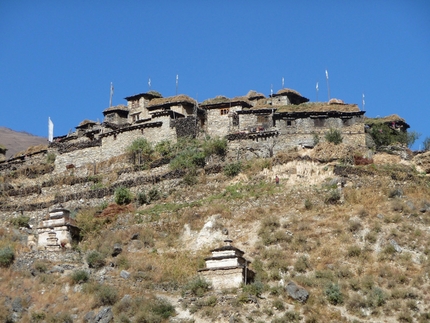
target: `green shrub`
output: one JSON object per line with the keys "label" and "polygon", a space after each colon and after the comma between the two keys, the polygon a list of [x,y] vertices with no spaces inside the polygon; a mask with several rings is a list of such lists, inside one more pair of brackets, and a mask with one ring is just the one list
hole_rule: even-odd
{"label": "green shrub", "polygon": [[215,138],[208,140],[203,143],[203,147],[206,158],[207,157],[214,155],[224,156],[226,154],[227,150],[227,140],[224,138]]}
{"label": "green shrub", "polygon": [[241,162],[234,162],[236,163],[232,163],[225,165],[223,170],[225,175],[231,177],[233,177],[237,175],[241,172],[242,168],[242,166]]}
{"label": "green shrub", "polygon": [[205,166],[205,157],[204,152],[200,151],[195,147],[189,147],[179,153],[170,163],[171,169],[176,170],[183,170],[187,172],[194,171],[198,168]]}
{"label": "green shrub", "polygon": [[183,178],[183,183],[189,186],[191,186],[195,185],[198,181],[197,175],[193,172],[188,172],[190,173],[185,174]]}
{"label": "green shrub", "polygon": [[374,307],[378,307],[384,305],[386,301],[387,296],[386,295],[383,291],[383,290],[377,287],[373,287],[371,292],[369,295],[369,299],[368,301],[370,305]]}
{"label": "green shrub", "polygon": [[418,138],[419,138],[420,134],[414,131],[409,132],[403,131],[398,131],[390,127],[386,124],[375,124],[371,126],[370,134],[377,148],[383,146],[387,146],[392,145],[398,143],[408,145],[406,146],[411,147]]}
{"label": "green shrub", "polygon": [[122,187],[120,187],[115,190],[115,202],[120,205],[129,204],[132,200],[132,195],[129,189]]}
{"label": "green shrub", "polygon": [[33,267],[36,271],[40,273],[44,273],[47,272],[48,268],[46,263],[41,261],[36,261],[33,265]]}
{"label": "green shrub", "polygon": [[30,217],[26,216],[17,216],[19,217],[12,218],[10,221],[10,222],[14,227],[18,228],[22,227],[29,228],[29,225]]}
{"label": "green shrub", "polygon": [[162,196],[161,192],[155,187],[152,187],[147,193],[143,191],[139,192],[137,196],[137,201],[139,205],[149,204],[154,201],[159,200]]}
{"label": "green shrub", "polygon": [[46,162],[49,164],[53,164],[55,162],[56,158],[56,157],[55,153],[51,153],[53,152],[49,153],[48,153],[46,158]]}
{"label": "green shrub", "polygon": [[281,311],[285,310],[285,306],[283,301],[280,299],[279,298],[275,299],[272,303],[272,307],[276,308],[277,310]]}
{"label": "green shrub", "polygon": [[173,305],[171,303],[166,300],[161,298],[158,298],[151,302],[150,303],[150,309],[152,313],[164,319],[166,319],[173,315],[175,313],[175,309]]}
{"label": "green shrub", "polygon": [[350,257],[359,257],[361,254],[361,248],[358,246],[355,245],[353,246],[348,247],[347,252],[347,256]]}
{"label": "green shrub", "polygon": [[132,161],[135,165],[139,165],[144,164],[150,161],[151,161],[152,155],[154,151],[153,150],[150,143],[144,138],[141,138],[134,140],[130,146],[126,149],[129,156]]}
{"label": "green shrub", "polygon": [[317,133],[313,133],[313,145],[315,146],[320,142],[320,138],[318,134]]}
{"label": "green shrub", "polygon": [[161,198],[161,194],[157,188],[155,187],[154,187],[150,189],[148,193],[148,197],[149,201],[155,201],[160,199]]}
{"label": "green shrub", "polygon": [[306,210],[308,210],[312,209],[313,205],[311,201],[312,200],[306,199],[305,200],[304,205]]}
{"label": "green shrub", "polygon": [[426,137],[423,142],[423,150],[425,151],[429,151],[430,149],[430,137]]}
{"label": "green shrub", "polygon": [[300,322],[302,318],[299,314],[299,313],[292,311],[286,311],[282,317],[276,318],[271,321],[273,323],[285,323],[287,322],[296,323]]}
{"label": "green shrub", "polygon": [[43,312],[32,312],[31,315],[31,322],[35,323],[44,321],[46,317],[46,314]]}
{"label": "green shrub", "polygon": [[150,202],[150,200],[146,193],[143,191],[142,191],[137,194],[137,201],[139,205],[149,204]]}
{"label": "green shrub", "polygon": [[1,248],[0,251],[0,267],[9,267],[13,262],[15,258],[15,256],[14,252],[11,247],[7,246],[8,247]]}
{"label": "green shrub", "polygon": [[119,322],[130,322],[129,317],[134,317],[133,322],[138,323],[156,323],[167,322],[167,319],[175,314],[175,308],[170,302],[165,299],[161,298],[150,298],[139,297],[125,302],[123,301],[119,302],[115,307],[115,313],[121,313],[120,316]]}
{"label": "green shrub", "polygon": [[168,157],[168,158],[172,156],[174,152],[174,148],[171,142],[167,140],[163,140],[155,145],[154,150],[162,157]]}
{"label": "green shrub", "polygon": [[266,288],[266,286],[260,281],[254,281],[253,283],[245,285],[243,285],[242,290],[245,294],[259,297],[263,293]]}
{"label": "green shrub", "polygon": [[335,284],[331,283],[333,284],[328,285],[324,292],[328,300],[332,305],[336,305],[344,303],[343,302],[343,296],[340,290],[339,285]]}
{"label": "green shrub", "polygon": [[113,305],[118,301],[118,295],[117,291],[114,287],[107,285],[100,285],[97,289],[95,294],[97,307],[98,306]]}
{"label": "green shrub", "polygon": [[306,256],[303,256],[299,257],[294,265],[294,270],[300,273],[302,273],[306,272],[306,270],[310,268],[310,265],[307,257]]}
{"label": "green shrub", "polygon": [[57,313],[57,314],[50,316],[47,321],[50,323],[73,323],[73,317],[68,313]]}
{"label": "green shrub", "polygon": [[103,255],[97,251],[92,251],[87,255],[86,260],[90,268],[100,268],[104,266],[105,264],[105,260]]}
{"label": "green shrub", "polygon": [[341,135],[341,133],[338,129],[330,128],[330,130],[326,133],[325,134],[325,138],[327,142],[333,143],[336,145],[342,143],[343,139]]}
{"label": "green shrub", "polygon": [[340,192],[336,189],[331,189],[329,193],[325,198],[324,202],[327,204],[336,204],[340,201],[341,197]]}
{"label": "green shrub", "polygon": [[203,278],[199,276],[193,279],[184,286],[182,292],[183,295],[189,293],[194,296],[201,297],[209,290],[211,286],[209,282],[208,282]]}
{"label": "green shrub", "polygon": [[71,274],[72,282],[75,284],[84,283],[88,281],[89,279],[89,275],[87,271],[83,270],[76,270]]}

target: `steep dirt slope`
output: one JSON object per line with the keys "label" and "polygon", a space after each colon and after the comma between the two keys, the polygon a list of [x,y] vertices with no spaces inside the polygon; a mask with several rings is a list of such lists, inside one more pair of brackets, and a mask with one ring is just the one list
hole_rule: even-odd
{"label": "steep dirt slope", "polygon": [[46,138],[36,136],[26,132],[20,132],[4,127],[0,127],[0,144],[4,146],[8,149],[6,153],[6,159],[14,155],[18,152],[26,150],[29,146],[45,145],[48,143]]}

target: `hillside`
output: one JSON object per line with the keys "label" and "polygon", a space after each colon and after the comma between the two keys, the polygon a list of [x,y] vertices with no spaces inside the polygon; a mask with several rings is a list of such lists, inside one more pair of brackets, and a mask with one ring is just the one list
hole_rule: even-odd
{"label": "hillside", "polygon": [[[312,149],[292,149],[268,158],[229,163],[216,153],[195,169],[188,160],[169,159],[168,155],[120,156],[87,168],[92,175],[83,175],[71,167],[62,173],[53,173],[52,157],[41,158],[39,163],[13,170],[3,169],[1,173],[2,193],[0,200],[0,263],[3,267],[0,276],[0,320],[10,322],[306,322],[428,322],[430,318],[430,258],[430,189],[428,177],[408,151],[395,154],[375,153],[372,159],[349,160],[340,158],[348,155],[348,146],[320,143]],[[244,251],[256,276],[254,283],[239,288],[216,290],[196,277],[211,249],[222,246],[227,237],[233,240],[233,245]],[[81,229],[81,242],[56,252],[35,250],[32,243],[39,223],[60,203],[71,212],[71,216]],[[294,301],[285,288],[290,281],[302,287],[310,294],[306,302]],[[11,249],[14,255],[13,261],[7,262]],[[280,178],[279,186],[274,183],[275,175]]]}
{"label": "hillside", "polygon": [[18,152],[25,151],[28,147],[32,146],[43,145],[47,145],[48,143],[47,138],[40,137],[30,134],[26,132],[20,132],[4,127],[0,127],[0,145],[7,147],[6,157],[7,159],[13,156]]}

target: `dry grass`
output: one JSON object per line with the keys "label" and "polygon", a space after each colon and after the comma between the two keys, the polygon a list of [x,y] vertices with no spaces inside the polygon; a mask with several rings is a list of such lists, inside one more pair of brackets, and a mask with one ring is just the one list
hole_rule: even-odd
{"label": "dry grass", "polygon": [[[106,271],[106,283],[117,289],[119,299],[127,293],[134,297],[162,290],[167,291],[171,297],[177,297],[180,289],[204,264],[203,258],[209,255],[207,248],[194,253],[183,249],[184,224],[188,224],[193,231],[198,232],[212,215],[218,216],[214,230],[229,229],[233,239],[253,262],[252,267],[258,272],[266,288],[258,310],[254,304],[234,302],[211,306],[202,305],[197,313],[210,319],[218,316],[226,308],[243,313],[258,311],[260,321],[269,321],[282,314],[272,306],[281,302],[287,311],[300,312],[304,322],[323,321],[345,322],[354,318],[375,322],[386,316],[391,320],[414,312],[417,302],[420,311],[429,311],[428,278],[430,271],[430,234],[423,228],[430,223],[429,212],[422,213],[418,210],[430,202],[427,182],[408,177],[408,168],[397,167],[363,166],[366,172],[345,176],[346,186],[342,188],[344,202],[336,205],[323,204],[328,188],[323,185],[311,186],[304,182],[290,188],[282,182],[278,187],[265,175],[274,163],[284,163],[292,158],[288,152],[273,159],[255,160],[247,166],[244,173],[230,180],[222,175],[203,175],[194,187],[181,187],[175,182],[168,182],[172,188],[166,200],[137,208],[111,205],[102,212],[96,208],[81,210],[77,217],[88,234],[78,247],[82,250],[96,250],[105,254],[107,263],[113,263],[114,267]],[[70,281],[69,274],[38,274],[34,277],[27,273],[6,269],[1,273],[0,293],[13,298],[24,293],[32,296],[32,308],[22,322],[31,322],[31,313],[44,311],[50,315],[55,312],[75,313],[81,318],[96,301],[94,293],[84,294],[65,287]],[[284,282],[292,280],[302,284],[311,294],[307,304],[299,304],[286,297],[278,285],[281,278]],[[0,245],[12,244],[19,253],[27,249],[19,242],[21,238],[10,230],[0,228]],[[324,290],[329,282],[339,284],[345,304],[330,305]],[[123,251],[118,257],[111,257],[113,243],[121,243]],[[388,242],[393,238],[403,249],[402,253],[395,252]],[[375,306],[380,289],[387,296],[385,303]],[[400,186],[404,192],[400,197],[390,198],[390,192]],[[128,280],[120,279],[119,274],[124,268],[132,274]],[[116,166],[112,163],[97,166],[104,169]],[[311,208],[304,207],[305,200],[310,200]],[[239,289],[231,298],[236,299],[241,293]],[[362,309],[367,310],[368,316],[361,316]],[[91,275],[90,283],[94,284],[95,275]],[[139,234],[136,240],[130,238],[135,234]],[[105,173],[103,180],[112,175]],[[66,297],[68,302],[58,302]],[[78,289],[85,284],[77,284]]]}

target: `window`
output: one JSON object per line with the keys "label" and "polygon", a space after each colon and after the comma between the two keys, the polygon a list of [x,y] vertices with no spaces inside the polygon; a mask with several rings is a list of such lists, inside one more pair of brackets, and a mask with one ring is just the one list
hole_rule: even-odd
{"label": "window", "polygon": [[229,108],[223,108],[225,109],[221,109],[220,112],[221,115],[228,115],[229,113]]}
{"label": "window", "polygon": [[346,126],[350,126],[352,123],[352,119],[342,119],[343,125]]}
{"label": "window", "polygon": [[318,118],[314,119],[314,126],[317,127],[324,127],[325,123],[325,119],[323,118]]}
{"label": "window", "polygon": [[292,121],[291,120],[287,120],[286,122],[286,126],[292,126]]}
{"label": "window", "polygon": [[139,120],[140,118],[140,113],[135,113],[137,114],[133,114],[132,117],[132,122],[135,122]]}
{"label": "window", "polygon": [[139,100],[132,101],[132,105],[131,103],[132,109],[137,109],[139,106]]}
{"label": "window", "polygon": [[239,126],[239,115],[235,113],[232,118],[232,122],[233,126]]}

